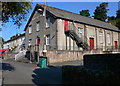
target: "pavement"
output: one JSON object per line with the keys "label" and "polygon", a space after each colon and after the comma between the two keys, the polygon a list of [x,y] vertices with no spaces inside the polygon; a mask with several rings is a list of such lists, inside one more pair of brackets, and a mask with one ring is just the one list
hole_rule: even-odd
{"label": "pavement", "polygon": [[2,62],[2,66],[3,74],[2,72],[3,78],[3,85],[10,84],[31,84],[35,85],[44,84],[62,84],[62,66],[69,65],[81,65],[84,63],[81,61],[76,61],[66,62],[58,63],[50,64],[50,67],[46,68],[35,68],[37,67],[36,64],[27,63],[12,61],[14,60],[5,60]]}

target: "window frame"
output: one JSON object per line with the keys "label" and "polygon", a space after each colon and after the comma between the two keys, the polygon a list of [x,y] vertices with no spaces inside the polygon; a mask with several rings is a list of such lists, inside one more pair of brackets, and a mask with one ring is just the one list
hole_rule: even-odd
{"label": "window frame", "polygon": [[99,31],[99,43],[102,44],[103,44],[103,32],[101,31]]}
{"label": "window frame", "polygon": [[40,26],[40,21],[39,21],[37,22],[36,23],[36,31],[39,32],[41,27]]}
{"label": "window frame", "polygon": [[29,34],[32,34],[32,25],[29,25]]}
{"label": "window frame", "polygon": [[107,39],[107,43],[110,44],[111,42],[110,33],[107,33],[107,37],[106,35]]}
{"label": "window frame", "polygon": [[32,44],[32,39],[29,39],[28,44],[30,47]]}
{"label": "window frame", "polygon": [[[51,19],[52,18],[48,17],[46,19],[46,28],[49,28],[51,24]],[[48,20],[49,20],[49,21],[48,22]]]}
{"label": "window frame", "polygon": [[83,28],[79,27],[78,28],[78,35],[81,39],[83,36]]}
{"label": "window frame", "polygon": [[[50,45],[51,44],[50,35],[49,33],[47,36],[46,34],[46,45]],[[49,39],[49,44],[48,42]]]}

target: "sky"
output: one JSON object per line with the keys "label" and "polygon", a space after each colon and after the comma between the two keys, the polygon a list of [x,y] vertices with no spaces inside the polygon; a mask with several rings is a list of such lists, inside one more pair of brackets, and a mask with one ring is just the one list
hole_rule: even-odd
{"label": "sky", "polygon": [[[47,2],[47,5],[61,9],[69,11],[75,13],[79,14],[79,11],[83,10],[87,10],[87,8],[90,12],[91,16],[93,16],[93,13],[96,8],[97,5],[98,7],[100,3],[103,3],[101,2]],[[10,22],[6,23],[6,26],[2,27],[2,34],[1,34],[4,40],[9,40],[11,36],[16,35],[18,33],[24,33],[24,29],[26,25],[28,20],[29,20],[30,17],[32,12],[33,12],[34,6],[35,8],[36,3],[40,3],[38,2],[33,2],[32,7],[32,11],[31,9],[30,13],[27,14],[27,21],[23,22],[22,26],[20,28],[16,28],[18,27],[14,25]],[[116,16],[116,10],[118,10],[118,2],[108,2],[108,9],[110,9],[107,14],[109,15],[107,16]]]}

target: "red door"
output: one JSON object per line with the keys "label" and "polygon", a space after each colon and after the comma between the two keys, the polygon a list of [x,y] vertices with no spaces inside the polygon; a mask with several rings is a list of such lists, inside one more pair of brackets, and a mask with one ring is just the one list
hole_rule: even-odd
{"label": "red door", "polygon": [[90,38],[90,49],[94,49],[94,38]]}
{"label": "red door", "polygon": [[65,31],[68,31],[68,21],[66,20],[64,20],[64,27]]}
{"label": "red door", "polygon": [[114,41],[114,47],[116,50],[117,46],[117,41]]}

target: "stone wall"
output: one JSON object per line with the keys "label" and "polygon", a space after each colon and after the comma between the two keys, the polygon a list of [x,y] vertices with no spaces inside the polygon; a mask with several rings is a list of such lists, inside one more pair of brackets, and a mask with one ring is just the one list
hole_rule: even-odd
{"label": "stone wall", "polygon": [[104,52],[99,50],[97,51],[98,50],[86,51],[82,52],[84,51],[74,51],[60,50],[52,50],[50,51],[51,50],[48,51],[46,56],[48,57],[49,63],[63,62],[68,61],[82,60],[83,60],[83,55],[92,54],[103,54]]}
{"label": "stone wall", "polygon": [[84,61],[82,62],[84,62],[84,66],[89,69],[100,70],[106,70],[104,71],[108,70],[106,71],[111,70],[115,70],[119,69],[118,66],[120,66],[120,53],[118,54],[102,54],[88,55],[84,55],[83,59],[84,57]]}
{"label": "stone wall", "polygon": [[69,61],[82,60],[83,58],[83,52],[79,51],[62,51],[64,50],[59,51],[53,50],[55,51],[49,51],[48,50],[47,55],[49,62],[50,63],[62,62]]}

